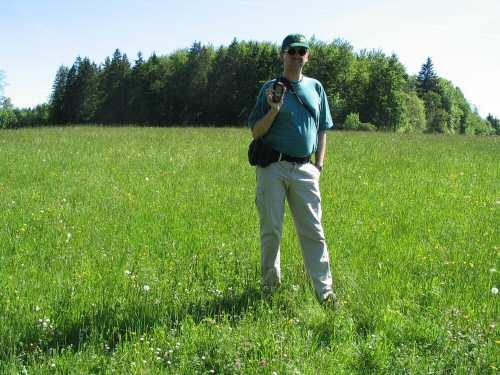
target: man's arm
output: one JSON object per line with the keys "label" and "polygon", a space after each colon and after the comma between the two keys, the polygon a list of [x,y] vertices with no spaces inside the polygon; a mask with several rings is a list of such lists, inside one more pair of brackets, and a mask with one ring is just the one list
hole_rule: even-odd
{"label": "man's arm", "polygon": [[270,108],[266,114],[259,120],[255,124],[252,129],[252,135],[254,139],[258,139],[265,135],[269,130],[273,124],[274,120],[278,114],[283,103],[283,99],[284,95],[282,97],[280,102],[276,103],[272,101],[272,88],[267,89],[267,102]]}
{"label": "man's arm", "polygon": [[325,157],[326,153],[326,131],[321,131],[318,135],[318,146],[315,155],[315,166],[321,171],[323,167]]}
{"label": "man's arm", "polygon": [[265,135],[269,130],[273,122],[279,111],[279,109],[274,109],[276,108],[271,107],[267,113],[260,120],[256,122],[254,127],[252,129],[252,135],[254,139],[258,139]]}

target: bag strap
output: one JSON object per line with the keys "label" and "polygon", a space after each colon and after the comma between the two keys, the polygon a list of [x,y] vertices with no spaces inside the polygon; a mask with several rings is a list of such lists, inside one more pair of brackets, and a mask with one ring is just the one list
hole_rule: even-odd
{"label": "bag strap", "polygon": [[288,90],[295,96],[301,105],[303,105],[313,118],[317,131],[319,130],[319,125],[316,121],[316,117],[313,111],[298,94],[293,87],[292,83],[286,77],[282,76],[281,76],[276,79],[276,80],[283,83],[287,89]]}
{"label": "bag strap", "polygon": [[316,120],[316,117],[313,111],[306,103],[298,94],[293,87],[292,83],[285,77],[283,75],[276,79],[282,82],[283,82],[286,87],[297,99],[301,105],[303,105],[310,114],[312,117],[314,121],[316,129],[316,151],[318,146],[319,140],[319,124]]}

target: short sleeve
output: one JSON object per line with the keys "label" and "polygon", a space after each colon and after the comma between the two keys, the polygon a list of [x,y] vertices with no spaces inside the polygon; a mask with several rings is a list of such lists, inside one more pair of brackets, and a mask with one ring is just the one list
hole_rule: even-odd
{"label": "short sleeve", "polygon": [[329,129],[334,127],[333,119],[332,119],[327,96],[325,91],[323,87],[321,85],[320,101],[320,105],[319,126],[319,132]]}

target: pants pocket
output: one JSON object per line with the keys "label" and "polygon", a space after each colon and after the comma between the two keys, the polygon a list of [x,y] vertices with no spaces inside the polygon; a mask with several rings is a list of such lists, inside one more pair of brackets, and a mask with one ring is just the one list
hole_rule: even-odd
{"label": "pants pocket", "polygon": [[307,163],[306,166],[308,173],[315,179],[319,179],[320,175],[320,172],[313,163]]}

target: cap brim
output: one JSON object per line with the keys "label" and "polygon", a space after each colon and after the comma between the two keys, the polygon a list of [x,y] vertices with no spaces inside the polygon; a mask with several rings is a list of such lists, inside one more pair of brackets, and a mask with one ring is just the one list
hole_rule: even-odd
{"label": "cap brim", "polygon": [[296,42],[298,43],[293,43],[289,44],[287,48],[294,47],[302,47],[309,48],[309,45],[306,43],[300,42]]}

